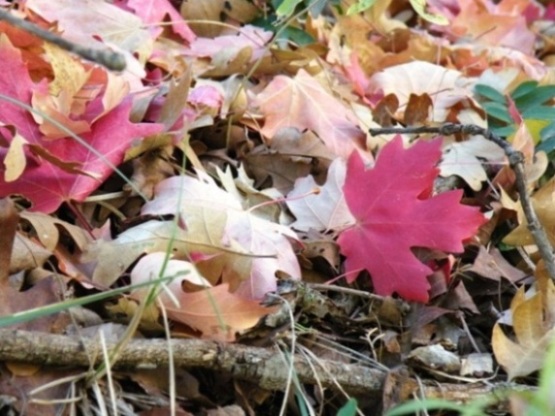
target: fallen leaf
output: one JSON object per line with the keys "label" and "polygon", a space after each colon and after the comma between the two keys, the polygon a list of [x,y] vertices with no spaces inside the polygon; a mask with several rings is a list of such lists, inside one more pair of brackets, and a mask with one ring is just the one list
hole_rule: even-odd
{"label": "fallen leaf", "polygon": [[5,167],[4,176],[4,180],[7,182],[12,182],[16,180],[21,176],[25,169],[26,165],[25,151],[24,148],[28,143],[20,134],[15,134],[4,157],[3,163]]}
{"label": "fallen leaf", "polygon": [[2,231],[0,234],[0,284],[4,284],[8,280],[12,254],[19,218],[17,211],[13,202],[7,198],[2,198],[0,201],[0,227]]}
{"label": "fallen leaf", "polygon": [[[546,351],[555,337],[555,328],[552,320],[553,314],[553,305],[555,305],[555,287],[552,281],[548,280],[545,290],[536,293],[529,297],[525,296],[524,287],[521,287],[511,302],[512,324],[515,335],[514,340],[509,338],[504,332],[498,321],[493,328],[492,345],[496,359],[505,370],[511,380],[517,377],[526,376],[542,368]],[[549,314],[545,305],[549,305],[550,312]]]}
{"label": "fallen leaf", "polygon": [[253,62],[259,59],[267,52],[265,47],[272,37],[272,32],[267,31],[255,26],[250,25],[246,25],[232,34],[221,35],[215,38],[198,38],[190,44],[188,55],[198,57],[209,57],[212,61],[216,62],[220,60],[225,56],[228,60],[233,58],[239,53],[246,48],[251,49],[250,60]]}
{"label": "fallen leaf", "polygon": [[[149,281],[155,282],[159,276],[175,276],[165,289],[160,291],[159,298],[171,319],[185,324],[203,333],[203,337],[221,341],[234,341],[236,332],[251,328],[264,316],[270,313],[274,310],[262,306],[256,301],[246,299],[230,292],[228,284],[222,284],[215,287],[210,287],[210,283],[199,274],[194,266],[189,262],[171,259],[166,262],[166,253],[155,253],[143,257],[136,265],[131,273],[131,280],[133,284],[137,284]],[[184,291],[184,286],[187,282],[200,288],[193,292]],[[140,297],[144,299],[149,289],[141,289]]]}
{"label": "fallen leaf", "polygon": [[[37,124],[26,109],[8,102],[4,103],[0,112],[0,121],[15,128],[17,134],[22,136],[29,144],[25,147],[26,165],[25,170],[17,179],[10,182],[6,182],[4,166],[0,166],[0,197],[14,194],[23,195],[33,203],[33,210],[48,213],[53,212],[65,201],[82,201],[104,181],[113,171],[113,166],[121,162],[125,151],[132,141],[158,132],[162,126],[155,124],[134,124],[128,121],[132,103],[129,98],[93,123],[90,132],[82,135],[83,145],[70,136],[54,140],[45,140],[40,132]],[[34,90],[45,88],[43,84],[37,85],[32,82],[19,51],[11,45],[3,34],[0,38],[0,58],[3,63],[3,75],[0,80],[0,93],[27,106],[31,105],[31,97]],[[64,162],[79,162],[81,171],[88,173],[79,175],[51,162],[58,159]],[[36,146],[47,151],[52,157],[48,159],[38,156],[26,149]],[[6,151],[0,147],[0,157],[4,157]]]}
{"label": "fallen leaf", "polygon": [[36,242],[30,239],[21,233],[16,233],[12,248],[9,267],[9,273],[11,274],[23,271],[27,271],[44,265],[48,259],[53,253],[46,249]]}
{"label": "fallen leaf", "polygon": [[478,255],[471,267],[465,270],[478,274],[479,276],[499,282],[501,278],[505,278],[510,282],[515,284],[525,278],[527,274],[510,264],[503,256],[499,250],[493,247],[487,249],[483,246],[480,245]]}
{"label": "fallen leaf", "polygon": [[[505,155],[503,150],[496,144],[486,139],[482,136],[471,136],[469,139],[462,142],[455,142],[448,145],[444,148],[442,159],[439,165],[441,176],[446,177],[456,175],[462,178],[473,190],[478,191],[482,188],[482,183],[488,178],[485,170],[483,164],[501,164],[505,163]],[[484,161],[479,160],[484,158]]]}
{"label": "fallen leaf", "polygon": [[287,205],[297,220],[289,226],[301,231],[308,231],[312,229],[322,231],[342,229],[356,222],[348,208],[343,193],[346,171],[346,163],[340,158],[336,158],[329,167],[326,184],[319,187],[311,175],[296,180],[294,189],[287,195]]}
{"label": "fallen leaf", "polygon": [[135,11],[135,14],[142,19],[145,24],[149,27],[155,39],[163,32],[163,27],[157,27],[157,25],[162,25],[165,17],[168,16],[171,23],[171,29],[189,43],[195,40],[196,36],[191,30],[178,12],[168,0],[129,0],[126,5]]}
{"label": "fallen leaf", "polygon": [[534,33],[529,29],[525,18],[522,13],[529,2],[515,1],[503,1],[498,4],[492,2],[468,0],[459,0],[460,13],[452,20],[445,32],[458,39],[465,38],[473,43],[491,46],[504,46],[532,55],[535,37]]}
{"label": "fallen leaf", "polygon": [[[461,100],[472,96],[471,91],[464,88],[464,78],[460,72],[427,62],[415,61],[408,63],[389,67],[371,77],[370,82],[371,88],[377,90],[381,89],[385,95],[395,94],[399,101],[399,107],[404,112],[405,108],[408,103],[411,94],[420,95],[427,94],[432,100],[433,105],[431,121],[438,123],[445,122],[448,113],[448,109]],[[397,119],[402,119],[403,112],[395,115]]]}
{"label": "fallen leaf", "polygon": [[20,217],[32,226],[38,239],[48,251],[54,251],[59,242],[60,230],[71,237],[76,246],[80,250],[84,250],[91,241],[90,235],[82,228],[46,214],[34,212],[24,211],[20,213]]}
{"label": "fallen leaf", "polygon": [[[122,161],[125,151],[133,140],[158,132],[161,126],[155,124],[132,124],[128,119],[131,103],[127,101],[102,118],[94,124],[91,133],[83,134],[82,138],[89,149],[72,138],[63,138],[45,144],[53,154],[64,155],[68,158],[82,162],[82,170],[90,173],[94,176],[77,175],[69,173],[50,163],[38,160],[28,160],[28,166],[22,175],[14,182],[5,183],[0,176],[0,195],[19,194],[29,199],[33,204],[32,210],[46,213],[50,213],[56,210],[62,202],[72,200],[81,202],[103,182],[113,171],[113,166],[118,164]],[[117,130],[113,126],[118,126]]]}
{"label": "fallen leaf", "polygon": [[344,191],[347,205],[358,223],[340,234],[338,241],[342,254],[346,255],[345,270],[348,281],[352,282],[360,271],[366,270],[370,272],[376,293],[380,295],[391,295],[394,291],[405,299],[426,302],[430,286],[426,277],[433,271],[417,259],[410,249],[417,247],[423,247],[450,252],[463,252],[462,241],[471,238],[486,220],[477,208],[460,205],[462,191],[458,190],[432,196],[431,191],[438,170],[435,166],[440,156],[441,141],[419,142],[409,149],[403,149],[401,137],[397,137],[383,148],[373,169],[366,170],[360,157],[356,152],[349,158]]}
{"label": "fallen leaf", "polygon": [[[538,217],[546,232],[551,244],[555,244],[555,213],[553,209],[553,205],[555,196],[555,179],[551,179],[532,195],[531,199],[533,207]],[[527,222],[521,204],[515,203],[505,194],[506,198],[502,200],[503,206],[509,209],[516,210],[517,216],[518,226],[503,239],[503,243],[515,246],[522,246],[535,244],[534,238],[528,229]]]}
{"label": "fallen leaf", "polygon": [[265,146],[262,145],[250,152],[244,159],[245,168],[256,180],[256,185],[266,183],[266,180],[271,178],[271,183],[272,187],[285,194],[293,188],[295,181],[298,177],[305,176],[309,174],[311,170],[311,165],[306,159],[302,160],[294,160],[290,157],[286,155],[272,152]]}
{"label": "fallen leaf", "polygon": [[[214,283],[220,272],[224,273],[223,280],[231,285],[232,291],[248,298],[260,299],[268,292],[276,289],[275,273],[280,270],[297,279],[300,275],[299,266],[289,239],[296,240],[297,236],[290,228],[274,223],[257,216],[256,210],[245,211],[240,202],[231,194],[218,187],[212,178],[201,172],[197,172],[198,178],[183,176],[177,176],[165,180],[156,187],[155,198],[144,206],[142,213],[153,215],[179,215],[189,240],[199,243],[198,252],[204,252],[200,247],[210,248],[210,255],[214,255],[214,250],[222,255],[214,260],[220,262],[223,269],[215,269],[211,278],[201,267],[202,274]],[[236,250],[242,259],[236,257],[228,250]],[[227,251],[229,257],[223,257]]]}
{"label": "fallen leaf", "polygon": [[261,130],[262,134],[271,140],[282,128],[294,127],[302,131],[306,129],[313,130],[333,153],[346,158],[357,147],[362,148],[363,133],[359,129],[353,112],[337,99],[313,77],[301,69],[294,78],[279,75],[275,77],[257,97],[255,101],[265,118],[264,126]]}
{"label": "fallen leaf", "polygon": [[[65,38],[76,43],[98,49],[106,49],[106,43],[124,53],[126,61],[126,73],[132,73],[136,77],[142,77],[146,74],[142,65],[151,54],[154,40],[148,30],[144,26],[144,22],[137,16],[110,3],[102,1],[98,2],[91,2],[87,0],[31,0],[26,3],[26,7],[47,21],[57,23],[58,28],[62,31]],[[139,59],[133,56],[138,55]]]}

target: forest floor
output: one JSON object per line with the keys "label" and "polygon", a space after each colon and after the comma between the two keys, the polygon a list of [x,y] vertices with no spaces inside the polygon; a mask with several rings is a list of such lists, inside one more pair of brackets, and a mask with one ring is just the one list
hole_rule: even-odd
{"label": "forest floor", "polygon": [[0,413],[36,415],[282,415],[553,414],[555,408],[550,396],[555,376],[555,348],[550,348],[555,331],[555,263],[552,246],[555,241],[555,70],[555,5],[526,0],[313,0],[225,0],[147,1],[28,0],[2,3],[0,12],[0,272]]}

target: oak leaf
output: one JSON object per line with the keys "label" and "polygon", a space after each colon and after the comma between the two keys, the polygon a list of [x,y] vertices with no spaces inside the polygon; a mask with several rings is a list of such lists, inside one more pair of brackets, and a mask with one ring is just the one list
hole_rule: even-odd
{"label": "oak leaf", "polygon": [[401,138],[397,136],[393,141],[384,146],[373,169],[365,170],[363,161],[356,152],[349,158],[344,192],[347,204],[356,221],[355,225],[340,234],[338,241],[342,252],[346,257],[345,267],[348,281],[356,280],[355,274],[364,269],[370,272],[376,293],[380,295],[391,295],[394,291],[407,300],[427,302],[429,286],[427,278],[433,271],[416,258],[411,249],[417,247],[423,247],[450,252],[463,252],[462,241],[471,238],[486,220],[477,208],[460,205],[462,190],[456,190],[433,196],[431,192],[438,170],[435,165],[440,157],[441,140],[427,142],[421,141],[404,151]]}
{"label": "oak leaf", "polygon": [[487,181],[487,175],[482,162],[479,158],[485,159],[490,163],[502,164],[505,160],[505,155],[503,150],[496,144],[480,136],[472,136],[468,140],[461,142],[454,142],[446,146],[443,152],[442,160],[439,166],[441,172],[441,176],[446,177],[452,175],[456,175],[460,177],[475,191],[479,191],[482,187],[482,182]]}
{"label": "oak leaf", "polygon": [[445,121],[450,107],[468,97],[472,95],[470,89],[465,89],[463,83],[465,79],[459,71],[432,64],[428,62],[416,61],[390,67],[373,75],[370,80],[370,88],[383,91],[384,95],[395,94],[399,100],[399,108],[404,110],[395,116],[400,120],[412,94],[418,95],[427,94],[431,97],[433,104],[431,119],[435,122]]}

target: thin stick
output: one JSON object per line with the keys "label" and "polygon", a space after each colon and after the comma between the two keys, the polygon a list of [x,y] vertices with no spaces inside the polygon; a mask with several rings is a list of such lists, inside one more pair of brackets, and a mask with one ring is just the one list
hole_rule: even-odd
{"label": "thin stick", "polygon": [[497,144],[503,149],[509,160],[509,164],[515,173],[517,189],[519,195],[522,208],[528,224],[528,228],[537,246],[541,256],[545,263],[550,278],[555,281],[555,257],[553,253],[553,249],[546,233],[537,216],[532,204],[526,188],[526,180],[524,166],[524,155],[519,151],[515,150],[511,144],[489,130],[476,125],[448,123],[438,127],[426,127],[386,128],[368,129],[371,135],[400,133],[407,134],[411,134],[432,133],[444,135],[451,135],[459,133],[471,135],[481,135],[487,139]]}
{"label": "thin stick", "polygon": [[99,64],[111,70],[120,71],[124,70],[126,66],[125,57],[120,53],[105,49],[96,49],[84,47],[69,41],[53,33],[43,29],[28,21],[16,17],[4,10],[0,9],[0,20],[4,20],[14,26],[34,35],[67,51],[75,54],[85,59]]}

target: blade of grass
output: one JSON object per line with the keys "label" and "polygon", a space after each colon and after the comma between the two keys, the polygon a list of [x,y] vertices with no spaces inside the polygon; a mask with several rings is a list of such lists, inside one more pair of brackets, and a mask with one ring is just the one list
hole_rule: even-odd
{"label": "blade of grass", "polygon": [[[0,317],[0,327],[3,327],[31,321],[35,319],[61,312],[76,306],[82,306],[94,302],[106,299],[136,289],[158,283],[155,280],[134,285],[131,285],[91,295],[76,299],[67,300],[49,305],[31,309],[21,312],[17,312],[8,316]],[[170,281],[177,276],[164,277],[160,279],[160,283]]]}

